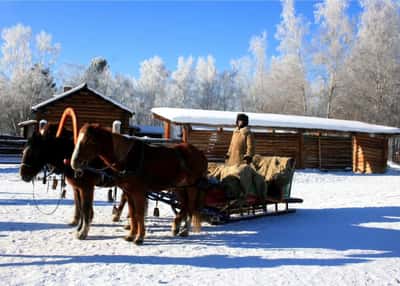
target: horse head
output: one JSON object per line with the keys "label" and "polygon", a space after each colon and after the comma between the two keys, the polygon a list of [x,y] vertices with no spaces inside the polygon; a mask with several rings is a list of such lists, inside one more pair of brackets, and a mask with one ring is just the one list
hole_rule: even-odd
{"label": "horse head", "polygon": [[96,137],[98,132],[102,128],[97,124],[91,124],[85,123],[79,131],[78,137],[71,159],[71,167],[76,171],[81,171],[88,166],[89,162],[95,159],[100,153],[100,144],[96,144],[101,141]]}
{"label": "horse head", "polygon": [[31,181],[40,171],[46,163],[47,159],[47,144],[42,134],[35,132],[28,140],[23,152],[20,168],[20,175],[23,180],[27,182]]}
{"label": "horse head", "polygon": [[64,158],[68,157],[72,152],[73,141],[70,132],[66,132],[60,138],[56,138],[57,125],[50,124],[41,132],[35,132],[28,140],[23,152],[20,168],[20,175],[22,179],[27,182],[31,181],[43,168],[47,163],[55,167],[62,167]]}

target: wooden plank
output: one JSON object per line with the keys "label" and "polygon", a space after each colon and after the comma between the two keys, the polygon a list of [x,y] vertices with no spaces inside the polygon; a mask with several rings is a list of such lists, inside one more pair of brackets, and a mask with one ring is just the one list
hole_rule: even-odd
{"label": "wooden plank", "polygon": [[171,135],[171,123],[169,122],[164,122],[164,136],[162,136],[166,139],[170,139]]}

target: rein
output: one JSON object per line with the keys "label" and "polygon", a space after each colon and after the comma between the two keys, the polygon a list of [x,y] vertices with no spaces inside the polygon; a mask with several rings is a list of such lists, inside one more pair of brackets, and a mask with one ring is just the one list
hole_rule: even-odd
{"label": "rein", "polygon": [[[60,188],[60,195],[57,201],[56,205],[52,211],[48,212],[42,210],[38,203],[38,199],[36,198],[35,191],[35,181],[33,178],[32,183],[33,190],[32,188],[32,196],[36,209],[41,213],[45,215],[51,215],[55,213],[59,207],[62,199],[63,199],[63,188],[65,185],[65,177],[64,175],[60,175],[61,179]],[[55,173],[51,172],[50,173],[46,175],[46,171],[45,173],[44,171],[43,184],[47,183],[46,190],[48,194],[50,187],[50,180],[48,180],[49,177]],[[58,183],[58,182],[57,178],[53,179],[52,187],[53,189],[57,188],[55,187]]]}

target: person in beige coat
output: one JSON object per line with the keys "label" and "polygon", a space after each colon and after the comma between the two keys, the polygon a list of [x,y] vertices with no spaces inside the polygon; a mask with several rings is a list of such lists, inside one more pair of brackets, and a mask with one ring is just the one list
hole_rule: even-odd
{"label": "person in beige coat", "polygon": [[228,151],[226,155],[226,164],[230,166],[244,164],[242,163],[250,164],[254,155],[255,144],[254,141],[254,137],[248,125],[249,121],[248,116],[245,114],[241,113],[237,115],[236,123],[236,127],[233,132],[231,142]]}

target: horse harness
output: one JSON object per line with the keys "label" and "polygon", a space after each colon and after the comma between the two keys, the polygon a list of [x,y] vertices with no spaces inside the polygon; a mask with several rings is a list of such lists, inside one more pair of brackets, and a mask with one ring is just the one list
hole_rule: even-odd
{"label": "horse harness", "polygon": [[[99,169],[94,168],[90,167],[86,167],[85,170],[91,171],[97,173],[102,177],[101,181],[107,184],[110,181],[114,181],[123,180],[128,177],[133,176],[142,176],[146,182],[150,182],[154,179],[150,175],[144,173],[145,151],[146,143],[139,139],[134,141],[134,143],[130,145],[128,149],[122,157],[125,159],[121,162],[114,162],[105,168]],[[185,172],[190,172],[190,169],[181,150],[170,148],[174,151],[179,162],[179,167]],[[191,187],[197,184],[191,184],[183,186],[173,185],[166,187],[168,188],[182,188]],[[129,160],[130,162],[134,162],[137,164],[128,164]],[[106,172],[108,170],[112,170],[111,174]],[[122,169],[119,170],[118,166]],[[133,155],[132,150],[134,150]]]}

